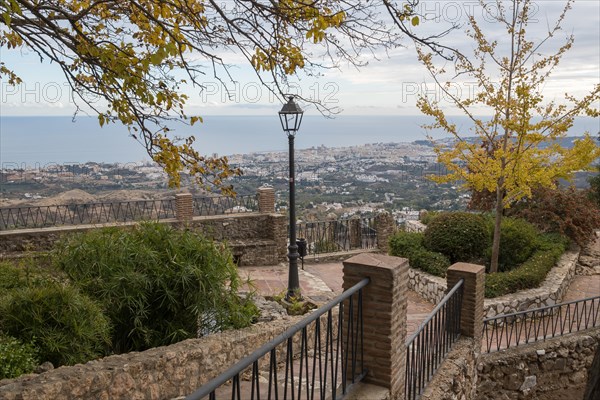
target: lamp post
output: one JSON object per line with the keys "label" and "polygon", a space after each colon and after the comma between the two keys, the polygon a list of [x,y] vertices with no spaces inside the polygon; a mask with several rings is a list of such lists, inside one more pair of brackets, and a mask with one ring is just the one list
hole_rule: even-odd
{"label": "lamp post", "polygon": [[289,262],[287,300],[289,300],[293,297],[297,298],[301,297],[299,284],[298,269],[298,261],[299,255],[296,240],[295,190],[294,142],[295,136],[300,127],[303,115],[303,111],[294,101],[294,97],[290,96],[287,102],[279,112],[279,116],[284,132],[288,135],[289,149],[289,236],[288,256]]}

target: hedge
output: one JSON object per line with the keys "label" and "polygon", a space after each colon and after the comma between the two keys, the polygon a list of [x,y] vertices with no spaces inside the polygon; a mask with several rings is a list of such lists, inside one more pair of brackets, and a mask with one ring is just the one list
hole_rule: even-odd
{"label": "hedge", "polygon": [[545,235],[540,241],[540,248],[526,261],[518,267],[510,271],[487,274],[485,282],[485,298],[492,298],[522,290],[534,288],[539,286],[567,248],[568,240],[562,236],[554,235]]}

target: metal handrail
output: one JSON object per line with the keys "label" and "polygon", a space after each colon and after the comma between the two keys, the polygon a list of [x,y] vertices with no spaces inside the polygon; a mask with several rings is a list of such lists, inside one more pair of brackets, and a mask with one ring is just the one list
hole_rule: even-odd
{"label": "metal handrail", "polygon": [[[286,358],[286,386],[287,382],[288,366],[290,355],[292,337],[299,332],[303,333],[302,344],[307,344],[306,333],[307,326],[313,322],[317,321],[317,327],[319,327],[320,318],[327,313],[328,315],[328,328],[330,324],[332,309],[338,305],[342,307],[345,300],[350,300],[350,308],[353,305],[352,296],[357,293],[359,294],[359,306],[358,315],[362,318],[362,289],[369,284],[370,278],[365,278],[351,288],[347,290],[297,323],[292,326],[272,340],[256,350],[223,373],[200,388],[193,393],[186,397],[186,400],[198,400],[210,395],[211,399],[215,398],[214,392],[221,386],[233,379],[234,383],[232,390],[232,399],[235,398],[235,392],[240,399],[239,386],[239,375],[246,369],[252,366],[253,384],[253,389],[255,376],[258,372],[258,360],[270,353],[271,357],[271,364],[270,368],[273,368],[276,347],[282,345],[287,341],[288,355]],[[362,320],[355,325],[357,331],[360,324],[360,338],[351,338],[351,342],[357,346],[359,339],[362,345]],[[359,375],[350,377],[352,383],[363,378],[366,373],[363,366]],[[346,392],[345,382],[346,374],[342,366],[342,377],[343,393]],[[321,398],[324,398],[325,392],[325,384],[321,388]],[[354,328],[351,317],[348,321],[348,327]],[[332,383],[333,398],[335,398],[335,390],[336,385]],[[343,310],[341,307],[339,317],[342,323]],[[352,362],[356,362],[357,354],[353,353]],[[328,340],[332,332],[327,331],[326,335]],[[353,316],[353,310],[349,310],[348,315]],[[301,359],[304,359],[303,350],[301,350]],[[346,346],[354,348],[350,350],[356,351],[355,346]],[[353,333],[353,329],[349,329],[348,334]],[[277,393],[275,389],[275,398],[278,398]],[[316,334],[315,340],[321,336]],[[346,354],[346,362],[348,362],[348,354]],[[271,381],[269,384],[269,392],[271,389]],[[338,329],[342,328],[340,323]],[[327,348],[328,342],[326,346],[326,355],[327,353]],[[314,367],[313,369],[313,380],[314,378]],[[302,363],[299,369],[302,370]],[[363,359],[361,354],[361,364]],[[236,390],[236,380],[238,386]],[[293,393],[294,388],[290,389]],[[271,370],[269,376],[271,379]],[[327,365],[327,357],[325,363]],[[333,336],[331,338],[333,342]]]}
{"label": "metal handrail", "polygon": [[464,279],[460,279],[436,306],[421,325],[419,329],[409,337],[406,344],[405,399],[410,400],[417,400],[435,372],[460,336],[460,325]]}
{"label": "metal handrail", "polygon": [[600,296],[596,296],[562,303],[514,313],[501,315],[484,319],[483,324],[483,338],[485,346],[484,350],[488,353],[539,341],[595,327],[600,326]]}

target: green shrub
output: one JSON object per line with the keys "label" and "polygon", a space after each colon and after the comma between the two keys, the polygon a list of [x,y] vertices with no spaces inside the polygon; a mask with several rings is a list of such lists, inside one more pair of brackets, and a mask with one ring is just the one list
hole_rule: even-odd
{"label": "green shrub", "polygon": [[31,373],[38,364],[37,357],[37,352],[33,345],[29,344],[25,344],[13,337],[4,334],[0,331],[0,380],[5,379],[15,378],[23,374]]}
{"label": "green shrub", "polygon": [[109,342],[110,330],[108,321],[97,304],[74,288],[53,283],[49,283],[45,286],[39,287],[26,287],[9,290],[0,300],[0,325],[6,333],[28,343],[33,343],[39,351],[40,361],[51,361],[55,366],[62,365],[69,365],[88,361],[104,354]]}
{"label": "green shrub", "polygon": [[392,235],[389,241],[389,254],[393,256],[404,257],[409,259],[412,253],[423,248],[423,233],[416,233],[399,231]]}
{"label": "green shrub", "polygon": [[110,228],[92,231],[71,237],[58,244],[53,255],[55,264],[64,270],[73,282],[87,294],[101,301],[113,325],[112,343],[114,352],[140,351],[152,347],[171,344],[187,338],[196,337],[199,320],[201,332],[206,333],[229,328],[237,328],[249,325],[257,314],[257,309],[249,299],[236,295],[241,283],[230,252],[223,245],[215,243],[192,232],[177,230],[162,224],[145,223],[128,230]]}
{"label": "green shrub", "polygon": [[415,268],[439,277],[445,277],[448,268],[451,264],[447,257],[446,257],[440,253],[429,251],[423,248],[414,252],[409,260],[409,263],[411,267]]}
{"label": "green shrub", "polygon": [[462,212],[454,212],[452,213],[442,213],[430,222],[424,233],[424,244],[427,249],[441,253],[447,257],[453,263],[460,261],[470,261],[480,259],[484,254],[489,244],[490,240],[485,220],[481,215]]}
{"label": "green shrub", "polygon": [[507,271],[526,261],[533,253],[537,247],[539,232],[533,225],[522,219],[510,218],[504,217],[501,223],[500,248],[499,261],[499,271]]}
{"label": "green shrub", "polygon": [[494,273],[486,275],[485,288],[485,297],[491,298],[515,292],[521,290],[538,287],[544,280],[547,274],[552,268],[567,248],[568,240],[563,237],[556,235],[545,235],[540,240],[540,245],[538,250],[526,261],[516,268],[510,271]]}
{"label": "green shrub", "polygon": [[31,287],[38,286],[42,286],[51,282],[59,282],[64,280],[64,277],[56,271],[35,265],[32,260],[20,260],[16,262],[18,266],[11,262],[6,261],[0,262],[0,291],[29,286]]}
{"label": "green shrub", "polygon": [[430,251],[423,247],[423,233],[397,232],[390,239],[389,243],[390,251],[390,255],[408,258],[410,267],[418,269],[436,276],[445,277],[447,269],[451,264],[449,260],[443,255],[439,253]]}
{"label": "green shrub", "polygon": [[435,211],[427,211],[420,216],[420,222],[421,222],[425,225],[427,225],[440,214],[439,212]]}

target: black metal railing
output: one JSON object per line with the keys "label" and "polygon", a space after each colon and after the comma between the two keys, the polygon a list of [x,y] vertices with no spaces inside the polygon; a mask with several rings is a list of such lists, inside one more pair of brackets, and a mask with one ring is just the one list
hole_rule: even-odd
{"label": "black metal railing", "polygon": [[175,217],[175,200],[170,198],[165,200],[152,200],[88,203],[45,206],[11,207],[0,208],[0,230],[22,229],[51,227],[68,225],[97,224],[115,222],[125,222],[143,220],[155,220]]}
{"label": "black metal railing", "polygon": [[460,336],[460,323],[464,281],[462,278],[445,296],[429,315],[418,330],[407,340],[406,351],[405,400],[411,400],[418,399],[424,389],[454,344]]}
{"label": "black metal railing", "polygon": [[239,213],[254,212],[258,211],[258,201],[256,195],[238,195],[235,197],[222,196],[206,197],[194,197],[193,202],[193,215],[196,216],[223,215],[221,214]]}
{"label": "black metal railing", "polygon": [[[366,278],[305,318],[268,343],[261,347],[219,376],[209,382],[187,397],[186,400],[227,398],[232,400],[255,399],[338,399],[345,395],[351,385],[361,380],[367,374],[363,362],[363,329],[362,290],[370,281]],[[338,313],[334,317],[336,306]],[[309,326],[314,327],[309,333]]]}
{"label": "black metal railing", "polygon": [[483,331],[483,341],[484,351],[490,352],[535,342],[595,327],[600,326],[600,296],[593,297],[525,311],[493,317],[484,320]]}
{"label": "black metal railing", "polygon": [[307,255],[314,255],[358,249],[367,249],[377,247],[377,233],[375,226],[374,218],[351,219],[313,222],[308,222],[297,224],[297,237],[306,239],[307,246]]}

